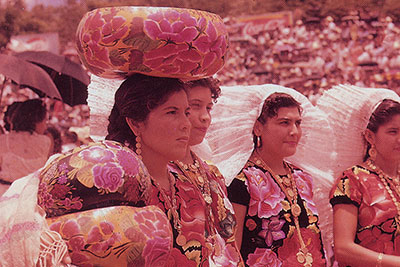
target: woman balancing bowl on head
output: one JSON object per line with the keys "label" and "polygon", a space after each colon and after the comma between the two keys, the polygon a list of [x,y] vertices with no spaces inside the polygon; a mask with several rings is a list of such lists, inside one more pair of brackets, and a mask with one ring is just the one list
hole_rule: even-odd
{"label": "woman balancing bowl on head", "polygon": [[[226,48],[226,31],[220,18],[216,15],[190,10],[170,8],[118,7],[96,10],[87,14],[77,32],[79,51],[85,64],[92,72],[104,77],[128,77],[117,90],[108,128],[107,141],[91,144],[86,147],[77,148],[69,153],[52,159],[40,173],[40,182],[38,193],[39,205],[46,213],[50,229],[59,233],[67,245],[73,264],[80,266],[172,266],[178,264],[199,265],[198,258],[205,266],[214,264],[223,267],[226,259],[210,259],[207,254],[199,256],[197,252],[184,254],[172,248],[174,237],[171,232],[171,225],[174,232],[186,230],[179,227],[179,220],[187,214],[178,214],[175,208],[175,193],[180,190],[176,185],[177,175],[167,169],[167,163],[182,158],[186,155],[191,124],[188,119],[188,102],[183,83],[178,78],[197,78],[212,74],[223,65]],[[5,258],[15,259],[22,255],[32,255],[31,259],[43,258],[51,261],[59,255],[56,242],[46,242],[47,254],[38,249],[40,240],[30,240],[29,250],[26,246],[12,256],[9,247],[0,245]],[[178,20],[176,31],[162,33],[158,25],[173,24],[173,20]],[[38,227],[25,232],[33,233],[39,238],[45,227],[40,219]],[[34,189],[37,175],[24,181]],[[3,226],[12,231],[17,222],[11,223],[2,217],[8,224]],[[106,101],[99,101],[98,105],[108,106]],[[189,58],[195,64],[183,64]],[[174,43],[164,42],[174,37]],[[21,185],[20,192],[28,194]],[[10,211],[9,218],[18,213]],[[111,101],[113,97],[105,96],[106,100]],[[142,71],[148,75],[134,74]],[[37,218],[37,211],[30,216]],[[12,244],[19,244],[16,239]]]}
{"label": "woman balancing bowl on head", "polygon": [[185,255],[190,261],[177,260],[176,265],[180,266],[185,263],[201,265],[205,264],[217,266],[244,266],[239,252],[235,245],[234,232],[236,222],[233,209],[227,197],[225,180],[215,166],[209,165],[197,156],[192,147],[198,145],[203,141],[211,121],[211,110],[220,93],[218,81],[210,77],[192,81],[186,83],[186,90],[190,107],[189,118],[192,126],[188,146],[185,157],[170,164],[171,171],[176,174],[176,208],[180,218],[177,222],[178,229],[174,244],[176,248],[174,253]]}
{"label": "woman balancing bowl on head", "polygon": [[[320,230],[318,226],[318,214],[313,199],[313,186],[311,176],[298,167],[288,162],[295,153],[302,136],[302,126],[303,116],[309,116],[313,108],[304,96],[292,89],[271,85],[243,87],[223,87],[221,96],[215,108],[214,119],[207,140],[213,152],[213,160],[221,170],[230,184],[228,188],[229,198],[233,204],[238,224],[236,235],[236,241],[246,266],[326,266]],[[233,112],[231,118],[219,115],[222,110]],[[307,127],[306,140],[310,136]],[[299,160],[308,161],[305,157]],[[306,124],[310,127],[310,120]],[[254,137],[254,143],[250,142]]]}
{"label": "woman balancing bowl on head", "polygon": [[330,201],[333,207],[333,222],[335,253],[335,258],[341,266],[399,266],[400,260],[400,247],[398,246],[400,238],[400,186],[399,178],[400,150],[400,98],[394,91],[386,89],[361,88],[353,86],[337,86],[327,91],[316,104],[330,116],[338,141],[335,151],[337,154],[335,174],[337,178],[330,195]]}

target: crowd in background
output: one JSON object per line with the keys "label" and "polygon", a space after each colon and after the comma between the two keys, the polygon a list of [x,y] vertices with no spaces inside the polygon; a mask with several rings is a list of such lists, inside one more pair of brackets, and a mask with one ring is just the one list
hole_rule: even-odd
{"label": "crowd in background", "polygon": [[[234,18],[225,18],[225,22],[228,28],[230,39],[230,48],[224,68],[215,76],[221,81],[221,85],[252,84],[262,84],[269,83],[278,84],[295,89],[307,96],[313,103],[320,96],[322,91],[328,89],[337,84],[344,83],[368,87],[389,88],[399,93],[400,77],[400,36],[400,25],[389,17],[377,19],[361,19],[357,15],[344,17],[337,22],[331,17],[308,21],[297,20],[290,26],[277,27],[272,30],[264,30],[252,35],[243,34],[243,25]],[[47,99],[50,113],[49,125],[58,129],[62,135],[69,135],[72,128],[81,142],[88,137],[88,128],[89,110],[87,106],[83,105],[73,107]],[[21,94],[19,90],[13,90],[9,89],[4,92],[2,99],[2,107],[18,100],[29,98],[28,93]]]}
{"label": "crowd in background", "polygon": [[259,84],[270,83],[283,85],[297,90],[314,100],[323,90],[328,89],[337,84],[344,83],[368,87],[378,87],[389,88],[399,92],[400,78],[400,56],[398,52],[400,47],[400,26],[389,17],[379,19],[361,20],[357,15],[344,17],[339,21],[334,21],[332,17],[327,17],[318,21],[295,21],[292,26],[285,26],[259,32],[255,35],[242,35],[243,26],[234,19],[226,19],[230,33],[230,51],[224,69],[217,74],[223,85],[246,84]]}

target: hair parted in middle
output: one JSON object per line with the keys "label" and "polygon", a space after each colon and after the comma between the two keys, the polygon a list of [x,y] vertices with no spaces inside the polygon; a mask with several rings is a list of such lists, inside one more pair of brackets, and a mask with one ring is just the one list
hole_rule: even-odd
{"label": "hair parted in middle", "polygon": [[180,79],[148,76],[141,74],[135,74],[128,77],[119,87],[115,94],[115,102],[109,117],[108,134],[106,137],[107,140],[113,140],[128,145],[131,149],[135,149],[136,137],[126,122],[126,118],[130,118],[137,122],[144,122],[151,111],[166,102],[171,94],[185,89],[184,84]]}
{"label": "hair parted in middle", "polygon": [[[272,118],[277,116],[280,108],[289,107],[296,107],[301,115],[302,111],[301,104],[297,101],[291,96],[285,93],[278,93],[278,92],[270,95],[266,98],[262,107],[260,115],[257,119],[260,123],[264,125],[267,121],[268,118]],[[262,140],[258,140],[258,138],[253,132],[253,141],[255,147],[260,147],[262,144]]]}

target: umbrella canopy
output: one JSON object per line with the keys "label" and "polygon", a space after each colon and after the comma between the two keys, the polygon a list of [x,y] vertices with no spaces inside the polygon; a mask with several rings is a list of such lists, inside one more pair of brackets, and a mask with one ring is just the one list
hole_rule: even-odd
{"label": "umbrella canopy", "polygon": [[31,89],[41,97],[46,96],[53,98],[61,99],[61,96],[56,86],[50,76],[42,69],[36,65],[22,59],[20,59],[11,55],[0,54],[0,73],[4,75],[6,78],[11,80],[21,86],[27,87]]}
{"label": "umbrella canopy", "polygon": [[72,106],[82,104],[87,104],[87,95],[88,97],[87,87],[90,82],[90,78],[86,71],[80,64],[76,63],[64,56],[55,54],[47,51],[25,51],[14,55],[17,57],[29,61],[36,64],[45,70],[50,75],[57,87],[62,97],[62,101]]}

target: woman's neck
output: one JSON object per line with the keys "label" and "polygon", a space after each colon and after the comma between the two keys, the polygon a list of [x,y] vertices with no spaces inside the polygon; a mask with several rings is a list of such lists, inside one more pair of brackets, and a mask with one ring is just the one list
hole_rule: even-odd
{"label": "woman's neck", "polygon": [[277,157],[276,155],[272,155],[269,153],[260,149],[256,149],[256,153],[263,161],[273,172],[277,174],[282,175],[286,174],[287,170],[285,169],[284,160],[282,157]]}
{"label": "woman's neck", "polygon": [[394,162],[390,160],[387,160],[381,157],[377,157],[377,158],[374,162],[374,164],[380,168],[383,172],[393,178],[397,176],[398,176],[398,170],[399,162]]}
{"label": "woman's neck", "polygon": [[169,179],[169,175],[167,165],[169,161],[162,156],[156,153],[146,152],[146,150],[142,150],[142,160],[152,178],[164,189],[169,190],[170,184]]}
{"label": "woman's neck", "polygon": [[191,152],[190,147],[188,146],[185,156],[182,160],[180,160],[182,163],[187,164],[193,164],[194,160],[194,159]]}

